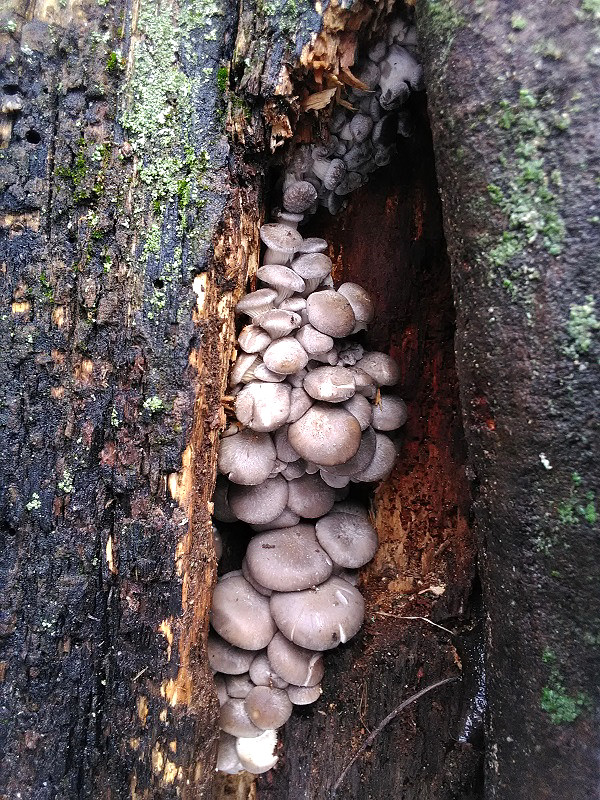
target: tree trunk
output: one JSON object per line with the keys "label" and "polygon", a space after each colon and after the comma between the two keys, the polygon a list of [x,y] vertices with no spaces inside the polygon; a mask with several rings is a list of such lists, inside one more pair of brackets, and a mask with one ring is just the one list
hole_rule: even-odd
{"label": "tree trunk", "polygon": [[[330,240],[338,279],[354,279],[373,291],[379,308],[371,343],[396,355],[410,412],[402,456],[374,502],[381,548],[361,579],[369,610],[365,630],[353,643],[329,656],[323,699],[293,717],[284,730],[280,766],[257,781],[247,776],[214,779],[217,708],[204,650],[215,565],[210,520],[217,436],[225,420],[222,402],[234,337],[232,309],[258,262],[258,235],[274,152],[293,135],[310,136],[317,117],[301,114],[301,99],[353,64],[357,43],[384,27],[388,9],[356,2],[349,10],[333,4],[319,13],[306,4],[244,4],[238,12],[224,1],[83,0],[79,5],[14,0],[0,21],[3,93],[0,174],[3,322],[0,344],[6,362],[1,415],[3,498],[0,686],[2,715],[0,798],[325,798],[364,737],[400,702],[439,678],[464,676],[417,701],[381,733],[340,784],[338,796],[411,800],[481,799],[481,612],[470,511],[472,480],[476,531],[482,552],[491,713],[487,732],[488,796],[547,798],[546,786],[572,787],[562,796],[591,797],[591,694],[594,646],[591,523],[595,470],[588,431],[593,395],[591,245],[594,213],[580,210],[593,191],[591,91],[580,77],[582,99],[561,88],[574,69],[569,59],[552,63],[555,105],[542,105],[548,54],[533,55],[557,17],[515,8],[501,15],[471,12],[455,0],[424,0],[417,9],[457,309],[458,363],[454,366],[454,308],[425,106],[415,101],[416,131],[392,165],[354,196],[340,219],[317,215],[309,233]],[[545,229],[533,243],[509,223],[519,138],[530,144],[530,125],[566,126],[570,130],[549,132],[528,159],[541,158]],[[593,50],[587,10],[572,26],[563,7],[564,29],[581,50]],[[496,75],[514,60],[521,82],[499,84]],[[587,546],[567,548],[571,531]],[[561,439],[577,445],[566,459]]]}

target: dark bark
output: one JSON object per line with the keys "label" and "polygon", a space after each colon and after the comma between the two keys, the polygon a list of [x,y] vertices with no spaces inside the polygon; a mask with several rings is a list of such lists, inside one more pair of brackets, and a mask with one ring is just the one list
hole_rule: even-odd
{"label": "dark bark", "polygon": [[457,361],[466,434],[477,489],[474,508],[487,616],[488,722],[486,795],[490,798],[590,798],[598,796],[598,729],[593,717],[598,705],[599,546],[594,495],[599,484],[597,421],[598,389],[598,322],[592,297],[598,285],[598,91],[598,7],[593,3],[462,2],[458,0],[421,0],[416,8],[427,79],[429,104],[457,311]]}

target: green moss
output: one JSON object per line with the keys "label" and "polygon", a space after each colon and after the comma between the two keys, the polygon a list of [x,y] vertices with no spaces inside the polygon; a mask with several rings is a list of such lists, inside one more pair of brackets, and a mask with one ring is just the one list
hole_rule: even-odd
{"label": "green moss", "polygon": [[514,30],[520,31],[525,29],[527,25],[527,20],[523,16],[516,12],[514,12],[511,17],[511,25]]}
{"label": "green moss", "polygon": [[464,19],[456,10],[451,0],[423,0],[422,6],[424,15],[429,29],[435,36],[443,42],[449,45],[459,29],[464,23]]}
{"label": "green moss", "polygon": [[119,72],[123,70],[125,66],[125,60],[120,54],[115,51],[111,51],[107,57],[106,66],[106,71],[110,74],[114,74]]}
{"label": "green moss", "polygon": [[157,394],[146,399],[143,404],[143,408],[151,414],[155,414],[164,409],[164,404],[162,400]]}
{"label": "green moss", "polygon": [[573,359],[578,361],[580,356],[585,356],[589,351],[593,341],[594,335],[600,328],[600,322],[596,315],[595,301],[592,295],[588,295],[583,304],[574,304],[570,306],[569,313],[569,319],[567,325],[567,332],[571,341],[568,347],[566,348],[567,352]]}
{"label": "green moss", "polygon": [[224,66],[220,66],[217,71],[217,86],[221,94],[224,95],[227,89],[229,76],[229,71],[228,67]]}
{"label": "green moss", "polygon": [[54,294],[49,280],[45,272],[43,269],[40,275],[39,280],[44,298],[49,302],[53,302],[54,298]]}
{"label": "green moss", "polygon": [[30,512],[34,510],[39,510],[41,507],[41,501],[38,493],[33,492],[30,501],[26,505],[26,510]]}
{"label": "green moss", "polygon": [[556,508],[559,521],[563,525],[570,526],[578,524],[583,521],[594,525],[597,521],[597,514],[595,506],[595,494],[593,490],[585,490],[581,476],[575,472],[572,475],[572,484],[567,498],[559,503]]}
{"label": "green moss", "polygon": [[588,695],[582,692],[570,694],[565,690],[564,680],[558,667],[558,660],[555,653],[550,648],[545,648],[542,654],[542,662],[551,668],[547,685],[542,688],[540,703],[542,710],[548,714],[552,723],[557,725],[570,723],[576,720],[581,714],[590,710],[591,706],[591,701]]}
{"label": "green moss", "polygon": [[600,20],[600,0],[582,0],[580,8],[581,12],[586,16],[591,18],[594,20]]}

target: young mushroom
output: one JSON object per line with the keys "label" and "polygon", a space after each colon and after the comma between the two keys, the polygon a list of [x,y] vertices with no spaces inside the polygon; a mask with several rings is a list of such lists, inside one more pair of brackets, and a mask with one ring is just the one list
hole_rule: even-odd
{"label": "young mushroom", "polygon": [[302,236],[295,230],[285,225],[278,223],[267,223],[260,227],[260,237],[267,248],[263,260],[263,265],[274,264],[287,265],[292,258],[294,254],[302,243]]}
{"label": "young mushroom", "polygon": [[269,600],[260,594],[240,575],[235,575],[226,579],[220,579],[215,587],[211,612],[211,623],[213,628],[223,639],[236,647],[247,650],[260,650],[267,646],[276,630],[269,608]]}
{"label": "young mushroom", "polygon": [[314,526],[303,524],[294,527],[263,533],[252,538],[247,548],[246,559],[251,574],[262,585],[274,591],[298,591],[323,582],[331,575],[332,563],[328,555],[319,545],[316,539]]}

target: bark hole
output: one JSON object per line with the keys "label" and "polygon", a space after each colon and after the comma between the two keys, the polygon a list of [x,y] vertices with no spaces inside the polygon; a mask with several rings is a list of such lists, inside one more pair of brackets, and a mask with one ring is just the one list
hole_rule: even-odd
{"label": "bark hole", "polygon": [[[462,674],[464,679],[428,694],[389,725],[353,766],[338,791],[337,797],[465,799],[481,797],[481,690],[478,594],[476,590],[475,549],[469,525],[470,496],[453,348],[454,311],[425,96],[421,93],[411,100],[415,126],[414,135],[398,142],[398,154],[390,165],[375,172],[368,184],[350,195],[347,209],[334,218],[322,208],[302,230],[304,236],[321,236],[329,242],[335,282],[353,281],[365,287],[376,301],[376,317],[365,339],[368,348],[388,352],[401,364],[401,379],[395,390],[409,405],[409,418],[403,430],[401,453],[391,477],[378,488],[373,501],[380,546],[374,561],[362,570],[360,588],[367,602],[367,620],[361,633],[347,645],[327,653],[322,698],[311,707],[296,707],[290,721],[280,730],[281,746],[278,768],[258,777],[251,791],[246,776],[217,776],[216,798],[253,796],[271,800],[331,797],[332,787],[353,753],[386,715],[410,695],[441,678]],[[235,568],[244,544],[225,569]]]}

